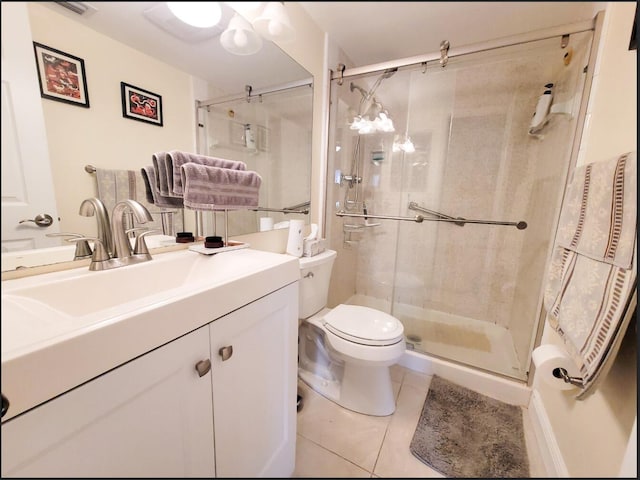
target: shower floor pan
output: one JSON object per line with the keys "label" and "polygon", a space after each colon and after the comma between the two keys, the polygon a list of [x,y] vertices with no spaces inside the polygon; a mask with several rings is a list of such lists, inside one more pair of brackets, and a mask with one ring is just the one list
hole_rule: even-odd
{"label": "shower floor pan", "polygon": [[[526,380],[526,373],[520,366],[511,334],[508,329],[494,324],[433,310],[423,309],[408,305],[396,304],[393,315],[403,323],[407,348],[418,352],[432,355],[521,380]],[[364,295],[353,295],[347,303],[375,308],[390,313],[389,302]]]}

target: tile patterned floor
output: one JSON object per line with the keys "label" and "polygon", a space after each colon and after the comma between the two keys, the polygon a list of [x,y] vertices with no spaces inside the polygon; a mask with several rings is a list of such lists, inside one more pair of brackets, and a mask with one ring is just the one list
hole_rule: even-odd
{"label": "tile patterned floor", "polygon": [[[432,377],[395,365],[392,369],[392,378],[397,400],[397,408],[393,415],[386,417],[376,417],[359,414],[340,407],[315,392],[300,380],[299,385],[304,397],[302,410],[297,414],[297,429],[296,466],[292,477],[365,477],[369,478],[388,477],[444,477],[411,455],[409,448]],[[525,411],[524,427],[529,457],[531,477],[546,477],[540,455],[533,441],[533,433]]]}

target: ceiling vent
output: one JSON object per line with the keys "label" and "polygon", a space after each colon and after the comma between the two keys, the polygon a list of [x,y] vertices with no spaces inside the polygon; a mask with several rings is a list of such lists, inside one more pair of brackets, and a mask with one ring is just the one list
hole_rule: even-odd
{"label": "ceiling vent", "polygon": [[55,3],[64,8],[79,15],[84,16],[90,16],[98,10],[94,7],[84,2],[77,2],[57,1]]}

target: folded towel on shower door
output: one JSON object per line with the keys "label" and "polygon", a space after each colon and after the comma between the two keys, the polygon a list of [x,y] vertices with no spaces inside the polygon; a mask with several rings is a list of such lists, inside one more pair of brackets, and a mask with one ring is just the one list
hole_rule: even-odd
{"label": "folded towel on shower door", "polygon": [[621,325],[628,300],[635,289],[637,272],[637,260],[634,253],[637,239],[636,228],[636,200],[637,196],[636,155],[634,151],[608,162],[593,163],[576,170],[561,211],[560,222],[545,286],[544,300],[548,322],[560,335],[568,352],[578,367],[586,384],[592,381],[602,367],[614,341],[624,333]]}
{"label": "folded towel on shower door", "polygon": [[235,170],[246,170],[246,165],[244,162],[224,159],[174,150],[168,153],[166,159],[167,169],[167,180],[169,192],[176,196],[183,196],[184,190],[182,179],[181,166],[186,163],[191,163]]}
{"label": "folded towel on shower door", "polygon": [[182,183],[184,188],[184,206],[196,210],[212,210],[239,209],[258,206],[259,191],[262,180],[259,174],[253,171],[235,170],[191,163],[186,163],[181,166]]}

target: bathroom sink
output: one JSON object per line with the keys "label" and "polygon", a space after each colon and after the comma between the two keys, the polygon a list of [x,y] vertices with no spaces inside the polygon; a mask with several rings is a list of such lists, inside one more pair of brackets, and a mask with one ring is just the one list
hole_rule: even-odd
{"label": "bathroom sink", "polygon": [[208,288],[242,274],[259,265],[251,256],[221,254],[217,255],[202,255],[188,251],[181,251],[173,255],[159,255],[152,261],[133,265],[123,268],[94,272],[86,270],[76,271],[65,278],[52,278],[45,281],[36,281],[35,285],[7,290],[2,296],[27,306],[35,305],[53,310],[58,314],[73,317],[82,317],[102,312],[104,316],[113,316],[125,311],[144,306],[201,288]]}
{"label": "bathroom sink", "polygon": [[[103,271],[91,271],[85,267],[2,282],[2,390],[13,389],[12,412],[16,414],[176,338],[202,326],[299,279],[299,263],[296,257],[246,248],[207,256],[187,249],[154,255],[151,261]],[[22,380],[26,372],[41,377],[26,389]]]}

